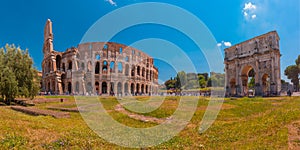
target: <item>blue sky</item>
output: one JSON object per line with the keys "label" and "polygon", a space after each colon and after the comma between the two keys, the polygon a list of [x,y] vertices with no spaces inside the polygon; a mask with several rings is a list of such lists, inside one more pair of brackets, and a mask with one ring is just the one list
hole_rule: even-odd
{"label": "blue sky", "polygon": [[[43,57],[42,49],[43,43],[43,29],[46,21],[49,17],[53,21],[54,43],[54,48],[58,51],[63,51],[72,46],[77,46],[88,29],[101,17],[110,12],[127,5],[151,1],[133,0],[91,0],[87,1],[79,0],[53,0],[49,1],[33,0],[2,0],[0,3],[0,17],[1,21],[0,28],[0,47],[2,47],[7,43],[11,44],[14,43],[24,49],[28,48],[31,55],[35,62],[35,66],[40,70]],[[287,66],[293,64],[296,58],[300,53],[300,4],[299,0],[233,0],[217,0],[192,0],[188,0],[184,1],[180,0],[157,0],[156,2],[163,2],[178,6],[191,12],[204,22],[213,34],[222,48],[238,43],[253,37],[276,29],[281,39],[280,46],[282,55],[281,62],[282,78],[287,79],[282,72]],[[195,65],[197,72],[205,72],[209,71],[208,66],[203,56],[194,43],[187,37],[181,33],[173,29],[164,26],[154,25],[145,25],[141,26],[134,26],[123,31],[111,40],[128,45],[145,38],[160,38],[175,43],[185,51]],[[174,75],[174,69],[169,65],[161,61],[157,60],[156,64],[161,72],[160,78],[164,80]],[[120,18],[119,21],[123,21],[131,17],[126,18]],[[149,13],[142,10],[141,13]],[[100,35],[105,33],[97,33]]]}

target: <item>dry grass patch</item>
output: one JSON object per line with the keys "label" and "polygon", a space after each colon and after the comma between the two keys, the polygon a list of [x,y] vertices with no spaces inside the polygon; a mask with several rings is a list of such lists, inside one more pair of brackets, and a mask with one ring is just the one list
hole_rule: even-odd
{"label": "dry grass patch", "polygon": [[292,123],[287,126],[289,133],[288,141],[289,145],[289,149],[295,150],[299,150],[300,148],[300,120],[296,121]]}

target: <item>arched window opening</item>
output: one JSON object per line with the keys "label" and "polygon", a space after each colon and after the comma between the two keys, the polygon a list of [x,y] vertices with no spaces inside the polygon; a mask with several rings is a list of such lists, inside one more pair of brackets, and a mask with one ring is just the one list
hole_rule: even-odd
{"label": "arched window opening", "polygon": [[108,64],[107,61],[103,61],[102,72],[103,73],[107,73],[108,68]]}
{"label": "arched window opening", "polygon": [[72,86],[71,82],[68,82],[68,94],[72,94]]}
{"label": "arched window opening", "polygon": [[117,94],[123,94],[122,91],[122,83],[119,82],[117,86]]}
{"label": "arched window opening", "polygon": [[118,73],[122,73],[123,71],[123,67],[122,62],[118,62]]}
{"label": "arched window opening", "polygon": [[123,50],[121,46],[119,49],[119,53],[122,54]]}
{"label": "arched window opening", "polygon": [[106,43],[103,48],[103,49],[107,50],[108,49],[108,45]]}
{"label": "arched window opening", "polygon": [[61,70],[61,57],[62,56],[58,55],[56,57],[56,66],[57,70]]}
{"label": "arched window opening", "polygon": [[102,94],[107,94],[107,84],[108,83],[104,82],[102,84]]}
{"label": "arched window opening", "polygon": [[62,88],[64,94],[65,92],[65,84],[66,83],[62,82]]}
{"label": "arched window opening", "polygon": [[100,72],[100,63],[98,62],[96,62],[95,69],[95,74],[99,74]]}
{"label": "arched window opening", "polygon": [[140,66],[138,66],[137,69],[137,75],[140,76]]}
{"label": "arched window opening", "polygon": [[100,60],[101,58],[99,54],[96,55],[96,60]]}
{"label": "arched window opening", "polygon": [[52,89],[49,88],[51,88],[50,86],[50,82],[48,82],[48,84],[47,88],[48,92]]}
{"label": "arched window opening", "polygon": [[111,62],[110,63],[110,72],[115,72],[115,62],[113,61]]}
{"label": "arched window opening", "polygon": [[142,71],[142,77],[145,77],[145,68],[143,68]]}
{"label": "arched window opening", "polygon": [[129,57],[127,55],[125,58],[126,63],[127,62],[129,62]]}
{"label": "arched window opening", "polygon": [[146,80],[150,79],[149,78],[149,70],[147,70],[146,73]]}
{"label": "arched window opening", "polygon": [[138,83],[136,86],[136,93],[139,94],[140,92],[140,85]]}
{"label": "arched window opening", "polygon": [[130,90],[132,95],[136,94],[135,93],[135,87],[133,83],[132,82]]}
{"label": "arched window opening", "polygon": [[134,77],[135,75],[135,66],[132,66],[131,72],[131,76]]}
{"label": "arched window opening", "polygon": [[72,61],[69,61],[68,64],[68,70],[72,70]]}
{"label": "arched window opening", "polygon": [[51,72],[52,70],[51,62],[49,60],[48,67],[48,72]]}
{"label": "arched window opening", "polygon": [[100,86],[99,82],[96,82],[95,85],[95,89],[98,96],[100,94],[99,91],[100,93],[99,89],[100,91]]}
{"label": "arched window opening", "polygon": [[127,95],[129,93],[128,88],[128,83],[125,83],[124,88],[125,95]]}
{"label": "arched window opening", "polygon": [[144,84],[142,84],[141,87],[141,93],[144,94]]}
{"label": "arched window opening", "polygon": [[61,77],[62,80],[66,79],[66,75],[64,74],[62,74]]}

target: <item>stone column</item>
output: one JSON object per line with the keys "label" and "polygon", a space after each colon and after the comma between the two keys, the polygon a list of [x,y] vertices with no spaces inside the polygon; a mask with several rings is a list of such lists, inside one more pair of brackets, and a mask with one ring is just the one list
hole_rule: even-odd
{"label": "stone column", "polygon": [[117,84],[119,83],[115,82],[114,83],[113,90],[116,95],[117,93]]}
{"label": "stone column", "polygon": [[108,83],[107,81],[107,94],[110,94],[111,86],[110,80]]}
{"label": "stone column", "polygon": [[54,60],[52,61],[52,65],[53,71],[57,71],[56,64],[56,59],[55,58],[51,60]]}
{"label": "stone column", "polygon": [[121,93],[122,91],[122,96],[125,96],[125,82],[122,82],[122,88]]}
{"label": "stone column", "polygon": [[96,55],[95,54],[93,51],[91,54],[91,59],[92,57],[91,61],[92,65],[91,70],[91,78],[92,82],[91,80],[92,84],[92,93],[95,94],[96,93],[95,88],[95,67],[96,63],[95,65],[95,59],[94,59]]}
{"label": "stone column", "polygon": [[271,86],[271,94],[272,94],[277,91],[276,87],[275,87],[277,83],[276,84],[275,75],[275,65],[274,58],[274,54],[272,51],[271,56],[271,78],[270,82]]}

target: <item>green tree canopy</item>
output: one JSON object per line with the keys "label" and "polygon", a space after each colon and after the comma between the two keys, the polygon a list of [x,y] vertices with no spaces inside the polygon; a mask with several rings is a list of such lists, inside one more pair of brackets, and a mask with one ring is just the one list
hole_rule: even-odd
{"label": "green tree canopy", "polygon": [[33,66],[33,60],[29,55],[28,50],[21,50],[20,48],[13,45],[8,45],[8,43],[5,47],[0,49],[0,69],[2,70],[0,73],[0,93],[7,103],[10,104],[10,101],[17,97],[21,97],[32,98],[38,94],[39,88],[39,81],[38,72]]}
{"label": "green tree canopy", "polygon": [[207,82],[205,76],[200,74],[198,76],[198,81],[201,88],[205,88],[207,86]]}
{"label": "green tree canopy", "polygon": [[290,65],[292,66],[288,66],[285,70],[284,72],[288,79],[291,79],[291,81],[294,85],[295,86],[297,91],[299,90],[299,76],[300,70],[298,66],[296,65]]}

